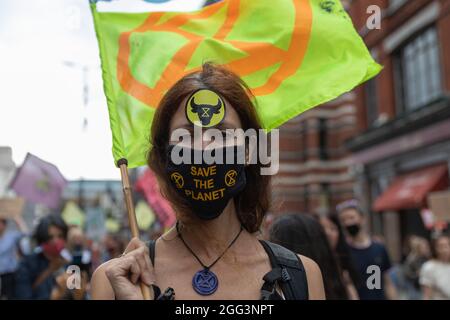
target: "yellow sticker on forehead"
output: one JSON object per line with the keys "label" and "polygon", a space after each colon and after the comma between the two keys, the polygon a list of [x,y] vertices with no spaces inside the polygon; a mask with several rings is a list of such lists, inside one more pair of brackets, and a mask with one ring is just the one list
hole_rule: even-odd
{"label": "yellow sticker on forehead", "polygon": [[200,127],[212,127],[218,125],[224,119],[225,115],[225,104],[223,100],[216,92],[209,90],[205,89],[201,89],[193,93],[188,100],[186,106],[186,115],[188,120],[193,124]]}

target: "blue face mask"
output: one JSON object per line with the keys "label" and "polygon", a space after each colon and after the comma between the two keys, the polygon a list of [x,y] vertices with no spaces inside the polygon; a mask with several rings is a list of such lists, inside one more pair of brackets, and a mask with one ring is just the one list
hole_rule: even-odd
{"label": "blue face mask", "polygon": [[[206,152],[212,153],[211,151],[201,150],[197,150],[187,147],[176,147],[182,154],[186,153],[191,155],[191,159],[190,163],[185,163],[175,164],[172,160],[171,154],[175,146],[169,146],[168,154],[168,162],[166,170],[172,185],[177,191],[188,203],[192,210],[192,212],[202,219],[207,220],[215,219],[223,212],[229,201],[241,192],[244,188],[246,184],[245,167],[244,163],[238,163],[239,156],[242,149],[235,146],[225,147],[214,149],[213,154],[219,152],[223,152],[223,163],[218,163],[214,162],[209,164],[204,161]],[[225,162],[227,152],[233,152],[229,149],[234,149],[234,160],[231,164]],[[194,165],[194,159],[202,159],[201,163]]]}

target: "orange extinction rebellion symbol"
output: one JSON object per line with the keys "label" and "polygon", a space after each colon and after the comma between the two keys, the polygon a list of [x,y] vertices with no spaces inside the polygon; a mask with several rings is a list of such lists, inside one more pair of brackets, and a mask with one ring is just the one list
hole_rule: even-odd
{"label": "orange extinction rebellion symbol", "polygon": [[[284,50],[268,43],[225,40],[239,16],[241,0],[230,0],[217,3],[207,7],[203,11],[187,14],[177,14],[161,23],[159,22],[164,13],[156,12],[150,14],[143,24],[135,29],[121,34],[119,40],[119,48],[117,66],[117,77],[122,89],[130,95],[147,105],[153,107],[157,106],[163,95],[172,85],[171,81],[175,81],[188,73],[196,70],[186,70],[187,65],[203,39],[200,35],[181,29],[187,22],[197,19],[207,19],[226,6],[226,17],[224,22],[213,37],[213,39],[230,44],[245,53],[245,57],[239,58],[223,65],[243,77],[279,63],[278,69],[260,86],[252,89],[253,94],[257,96],[267,95],[273,93],[285,79],[293,75],[301,65],[307,49],[312,27],[312,11],[309,0],[292,0],[295,10],[295,17],[294,26],[288,49]],[[133,76],[129,63],[131,51],[130,38],[133,33],[143,33],[148,31],[165,32],[173,32],[185,37],[188,41],[182,48],[177,51],[163,71],[154,87],[150,87],[139,81]]]}

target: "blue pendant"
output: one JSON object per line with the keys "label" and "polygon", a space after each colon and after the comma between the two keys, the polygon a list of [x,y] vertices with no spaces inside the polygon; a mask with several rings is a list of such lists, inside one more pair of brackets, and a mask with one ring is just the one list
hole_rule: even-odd
{"label": "blue pendant", "polygon": [[208,269],[204,269],[199,271],[194,275],[192,282],[193,288],[198,294],[205,296],[213,294],[217,289],[218,287],[218,279],[216,275]]}

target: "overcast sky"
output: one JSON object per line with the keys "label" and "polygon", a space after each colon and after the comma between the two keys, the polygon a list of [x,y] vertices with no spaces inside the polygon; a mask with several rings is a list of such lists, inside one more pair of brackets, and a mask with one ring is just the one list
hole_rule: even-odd
{"label": "overcast sky", "polygon": [[[27,152],[31,153],[57,165],[67,179],[120,179],[120,174],[114,165],[111,151],[112,145],[106,103],[103,93],[98,50],[87,0],[0,0],[0,146],[10,146],[13,150],[13,159],[17,166],[21,164]],[[86,110],[83,106],[83,77],[82,66],[88,66],[89,103]],[[144,2],[140,0],[125,0],[130,11],[140,11]],[[196,6],[204,0],[175,0],[175,10],[183,9],[190,10],[191,7],[179,7],[179,3],[189,1],[191,6]],[[83,118],[86,114],[88,121],[88,127],[83,132]],[[117,11],[117,4],[111,3]],[[65,62],[69,62],[74,66],[68,66]]]}

